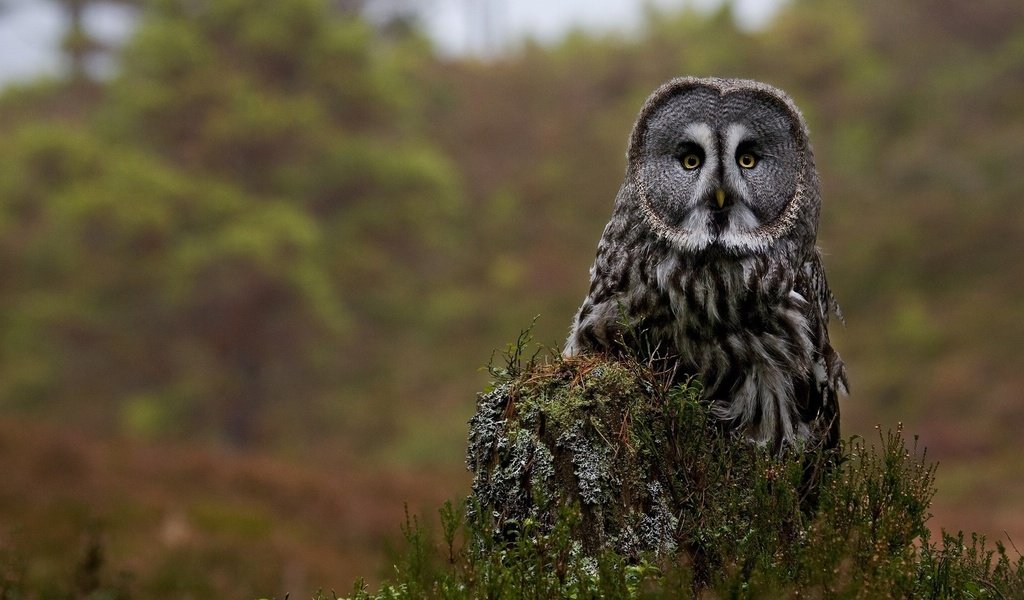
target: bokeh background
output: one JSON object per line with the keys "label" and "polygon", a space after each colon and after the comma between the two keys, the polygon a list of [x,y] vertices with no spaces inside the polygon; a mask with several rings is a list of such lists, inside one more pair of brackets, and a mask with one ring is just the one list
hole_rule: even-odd
{"label": "bokeh background", "polygon": [[844,432],[870,438],[900,423],[940,465],[932,526],[977,531],[1024,547],[1024,6],[1019,0],[862,0],[592,2],[336,0],[4,0],[0,5],[0,545],[0,585],[52,599],[100,591],[140,598],[305,597],[319,588],[347,591],[358,575],[372,582],[388,574],[387,549],[399,536],[405,506],[429,520],[443,500],[463,498],[470,482],[463,465],[466,423],[488,378],[482,367],[536,317],[535,340],[557,348],[587,287],[587,270],[623,174],[625,141],[642,101],[660,82],[686,73],[763,79],[791,92],[809,121],[825,193],[819,242],[848,325],[832,334],[852,377],[852,395],[842,402]]}

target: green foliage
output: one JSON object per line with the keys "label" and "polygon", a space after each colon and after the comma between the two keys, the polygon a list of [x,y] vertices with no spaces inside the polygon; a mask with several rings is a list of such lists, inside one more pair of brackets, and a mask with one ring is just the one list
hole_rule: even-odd
{"label": "green foliage", "polygon": [[[681,73],[762,78],[789,91],[808,116],[825,193],[821,239],[833,285],[851,323],[838,345],[851,364],[856,390],[879,405],[847,414],[862,432],[880,417],[889,423],[927,402],[930,420],[961,417],[953,406],[975,387],[970,373],[983,364],[992,389],[1017,389],[1022,371],[1010,358],[1023,339],[1017,278],[1023,190],[1012,166],[1024,161],[1021,68],[1024,55],[1018,2],[1001,0],[970,11],[953,2],[858,3],[818,0],[787,3],[762,31],[738,27],[728,6],[711,12],[650,8],[636,37],[597,36],[581,31],[549,47],[530,43],[494,62],[439,59],[421,36],[387,37],[327,0],[215,1],[161,0],[145,3],[133,38],[117,54],[117,76],[85,88],[49,82],[7,89],[0,98],[0,247],[4,247],[3,332],[2,406],[55,415],[84,395],[96,414],[87,427],[107,433],[130,421],[123,406],[142,396],[168,403],[160,427],[141,427],[155,435],[179,436],[197,426],[182,415],[194,412],[210,438],[227,438],[229,413],[255,413],[247,437],[287,445],[345,426],[354,447],[380,449],[420,431],[412,424],[442,404],[463,406],[482,380],[471,370],[489,348],[535,314],[545,314],[536,337],[555,344],[586,286],[586,270],[621,177],[626,136],[644,97],[658,84]],[[200,296],[211,278],[211,304],[222,307],[258,288],[289,296],[278,312],[265,303],[231,312],[247,322],[296,319],[283,348],[264,348],[233,364],[226,356],[249,341],[197,331],[203,307],[178,304],[190,286]],[[27,312],[88,312],[89,334],[55,336]],[[129,378],[125,358],[167,345],[168,330],[187,338],[160,367]],[[394,411],[375,410],[381,397],[410,398],[444,387],[427,403],[410,401]],[[156,269],[146,298],[124,293],[181,250],[181,265]],[[1011,437],[1020,412],[1008,406],[1012,418],[973,424]],[[224,229],[223,236],[190,236],[180,218]],[[261,401],[240,401],[245,385],[270,390]],[[448,440],[456,440],[462,417],[445,422]],[[94,330],[132,332],[133,341],[101,334]],[[39,286],[42,275],[64,284]]]}
{"label": "green foliage", "polygon": [[[1024,598],[1024,557],[1013,558],[1001,543],[990,549],[983,537],[945,534],[934,542],[926,524],[934,491],[935,468],[915,446],[908,447],[900,430],[881,435],[873,446],[855,437],[841,446],[841,464],[823,474],[813,507],[802,501],[806,460],[792,454],[778,455],[722,432],[692,386],[656,387],[663,379],[647,365],[590,358],[556,359],[553,363],[523,366],[515,349],[494,389],[510,400],[499,407],[508,427],[494,434],[492,392],[481,396],[471,432],[469,464],[477,476],[465,516],[449,502],[440,510],[441,544],[413,517],[402,526],[405,545],[390,578],[375,594],[358,582],[351,598],[644,598],[694,596],[745,598],[805,595],[827,598]],[[535,427],[542,413],[540,436],[589,426],[596,432],[588,451],[604,463],[589,496],[583,466],[516,452],[521,428]],[[626,522],[599,513],[621,505],[641,513],[653,500],[638,498],[642,486],[629,487],[632,478],[680,491],[667,502],[674,519],[665,533],[680,544],[639,544],[616,528]],[[576,442],[562,439],[548,447],[556,454]],[[515,481],[500,474],[505,466],[518,468]],[[514,496],[525,492],[533,497],[520,506]]]}
{"label": "green foliage", "polygon": [[[301,441],[290,433],[331,423],[327,406],[352,387],[353,374],[390,345],[377,327],[356,326],[368,320],[395,331],[420,314],[403,305],[403,295],[456,287],[449,259],[459,248],[460,180],[446,158],[416,132],[416,85],[407,78],[408,52],[375,39],[367,23],[335,13],[324,0],[187,2],[170,0],[152,3],[123,55],[120,74],[103,88],[107,100],[73,127],[45,118],[16,127],[0,141],[0,255],[6,278],[0,297],[7,326],[0,342],[9,360],[0,365],[0,405],[45,414],[58,413],[93,430],[159,437],[199,436],[244,447],[261,441]],[[455,316],[439,310],[426,320],[440,330]],[[336,356],[352,355],[339,370]],[[369,330],[381,341],[362,342]]]}
{"label": "green foliage", "polygon": [[[300,210],[279,201],[250,205],[237,191],[211,180],[192,180],[160,163],[115,148],[87,133],[28,125],[7,139],[0,152],[12,176],[0,183],[7,246],[4,255],[13,275],[5,297],[23,335],[6,337],[9,352],[23,361],[8,365],[10,388],[0,402],[26,404],[34,398],[57,396],[59,405],[74,415],[78,403],[114,408],[123,402],[139,410],[138,397],[163,398],[165,424],[149,419],[148,432],[187,425],[172,418],[176,396],[192,403],[195,394],[234,395],[242,381],[224,381],[224,373],[261,368],[261,361],[286,362],[306,345],[343,332],[347,317],[331,287],[331,276],[318,226]],[[90,364],[89,356],[101,351],[104,362]],[[41,192],[47,200],[32,201]],[[23,371],[24,363],[39,366]]]}

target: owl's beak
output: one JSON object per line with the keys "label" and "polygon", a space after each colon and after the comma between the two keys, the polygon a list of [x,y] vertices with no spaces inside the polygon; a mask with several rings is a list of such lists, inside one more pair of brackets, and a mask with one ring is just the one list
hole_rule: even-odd
{"label": "owl's beak", "polygon": [[715,197],[717,204],[719,208],[723,208],[725,203],[726,197],[725,191],[719,187],[715,189]]}

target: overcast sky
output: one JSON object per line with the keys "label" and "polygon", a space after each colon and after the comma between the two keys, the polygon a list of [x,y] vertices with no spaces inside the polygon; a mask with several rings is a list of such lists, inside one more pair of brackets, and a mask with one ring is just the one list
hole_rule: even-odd
{"label": "overcast sky", "polygon": [[[705,10],[719,5],[722,0],[419,0],[430,3],[431,9],[425,16],[426,25],[442,50],[455,53],[480,49],[481,6],[489,3],[495,35],[506,40],[515,40],[528,35],[544,41],[556,39],[570,28],[579,27],[605,31],[627,31],[639,25],[645,3],[662,8],[678,8],[688,4]],[[740,24],[751,29],[762,25],[772,16],[782,0],[733,0]]]}
{"label": "overcast sky", "polygon": [[[457,53],[479,50],[482,46],[481,23],[485,22],[480,11],[483,4],[489,4],[494,40],[513,40],[528,35],[544,41],[555,39],[569,29],[579,27],[605,31],[628,31],[638,25],[645,3],[660,7],[678,7],[688,3],[703,8],[717,5],[720,0],[569,0],[418,0],[431,6],[425,14],[425,25],[445,53]],[[0,25],[0,84],[60,70],[57,49],[62,28],[61,17],[52,0],[0,0]],[[110,5],[100,5],[87,12],[89,30],[106,41],[117,42],[129,34],[131,21],[125,9]],[[741,25],[753,28],[765,23],[783,0],[733,0]]]}

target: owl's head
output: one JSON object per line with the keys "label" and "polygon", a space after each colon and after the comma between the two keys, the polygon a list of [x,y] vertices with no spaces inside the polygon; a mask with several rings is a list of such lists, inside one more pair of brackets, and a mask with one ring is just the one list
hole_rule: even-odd
{"label": "owl's head", "polygon": [[766,250],[782,239],[813,239],[816,232],[819,200],[817,179],[805,121],[792,100],[784,92],[765,84],[748,80],[679,78],[665,84],[648,97],[630,137],[626,186],[633,188],[629,200],[654,231],[683,251],[697,252],[713,247],[729,253],[742,255]]}

